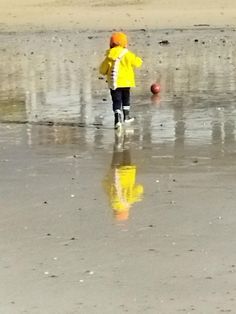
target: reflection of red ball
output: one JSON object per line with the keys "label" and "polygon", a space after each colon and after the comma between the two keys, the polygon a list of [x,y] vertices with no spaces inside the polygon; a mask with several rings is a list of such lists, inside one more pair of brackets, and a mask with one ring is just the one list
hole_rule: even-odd
{"label": "reflection of red ball", "polygon": [[158,106],[159,106],[161,101],[160,94],[153,94],[151,97],[151,101],[153,105]]}
{"label": "reflection of red ball", "polygon": [[150,89],[153,94],[158,94],[160,91],[160,85],[158,83],[154,83],[152,84]]}

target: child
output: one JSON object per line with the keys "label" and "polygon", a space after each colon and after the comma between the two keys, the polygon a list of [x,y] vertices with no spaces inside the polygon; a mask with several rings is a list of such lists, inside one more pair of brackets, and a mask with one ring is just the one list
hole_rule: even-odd
{"label": "child", "polygon": [[103,75],[107,75],[107,80],[111,95],[113,104],[113,110],[115,118],[115,129],[121,127],[122,119],[122,109],[123,111],[123,117],[125,123],[135,120],[129,116],[130,106],[130,88],[135,86],[135,77],[133,68],[142,66],[142,59],[137,56],[126,48],[128,43],[127,36],[123,33],[113,33],[110,39],[110,49],[107,50],[104,61],[101,63],[99,71]]}
{"label": "child", "polygon": [[132,205],[142,200],[143,194],[144,189],[142,185],[136,183],[136,165],[131,162],[131,157],[130,148],[127,144],[128,137],[124,132],[120,137],[115,132],[115,140],[112,159],[111,166],[103,182],[103,184],[105,191],[108,196],[116,220],[127,220],[129,216],[129,212]]}

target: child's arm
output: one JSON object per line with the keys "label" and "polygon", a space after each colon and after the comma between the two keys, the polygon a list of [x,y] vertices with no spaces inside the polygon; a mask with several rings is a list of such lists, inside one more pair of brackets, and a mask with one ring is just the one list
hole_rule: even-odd
{"label": "child's arm", "polygon": [[105,58],[103,62],[101,64],[99,68],[99,70],[100,74],[105,75],[107,74],[108,70],[108,58]]}
{"label": "child's arm", "polygon": [[138,68],[139,66],[140,68],[143,62],[141,58],[132,53],[132,61],[131,62],[132,66],[137,67]]}

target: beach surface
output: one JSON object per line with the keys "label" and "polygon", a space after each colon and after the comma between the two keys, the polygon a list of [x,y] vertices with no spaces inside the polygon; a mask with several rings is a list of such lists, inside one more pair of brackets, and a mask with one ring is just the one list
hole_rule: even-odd
{"label": "beach surface", "polygon": [[80,0],[21,0],[17,1],[13,0],[0,0],[0,31],[36,30],[59,29],[90,29],[94,30],[131,29],[137,29],[148,28],[152,29],[163,28],[191,28],[199,26],[222,27],[234,27],[236,24],[236,5],[234,0],[201,0],[197,1],[187,0],[170,0],[166,1],[162,0],[158,1],[154,0],[137,0],[121,1],[107,0],[109,1],[99,0],[88,1]]}
{"label": "beach surface", "polygon": [[[0,35],[0,234],[0,314],[115,314],[126,313],[169,314],[188,313],[207,314],[234,313],[236,307],[235,198],[236,180],[236,38],[233,1],[198,1],[190,6],[188,1],[169,1],[147,2],[135,1],[117,6],[115,2],[88,1],[0,1],[1,30]],[[143,67],[136,72],[137,87],[132,90],[131,112],[135,119],[135,123],[114,132],[110,95],[104,78],[99,75],[98,66],[103,58],[112,28],[127,30],[130,48],[144,59]],[[151,95],[150,86],[154,81],[160,83],[161,91],[158,95]]]}

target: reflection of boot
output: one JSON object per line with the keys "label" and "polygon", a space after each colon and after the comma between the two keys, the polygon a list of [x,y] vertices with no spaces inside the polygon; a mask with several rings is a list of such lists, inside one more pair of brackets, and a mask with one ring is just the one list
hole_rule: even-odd
{"label": "reflection of boot", "polygon": [[124,149],[130,149],[130,143],[132,142],[132,138],[134,133],[134,130],[133,129],[129,130],[131,129],[125,129],[124,136]]}
{"label": "reflection of boot", "polygon": [[130,141],[130,137],[125,131],[124,138],[124,148],[128,148],[126,147],[131,148],[129,147]]}
{"label": "reflection of boot", "polygon": [[122,124],[121,113],[121,111],[120,110],[116,110],[114,116],[115,116],[115,120],[114,124],[115,128],[116,129],[120,128]]}
{"label": "reflection of boot", "polygon": [[114,152],[122,152],[123,150],[124,141],[124,137],[122,133],[122,129],[121,131],[120,128],[115,132],[115,139],[114,148]]}
{"label": "reflection of boot", "polygon": [[129,115],[129,110],[123,110],[124,118],[124,122],[126,123],[130,123],[134,121],[134,118],[131,118]]}

